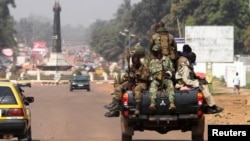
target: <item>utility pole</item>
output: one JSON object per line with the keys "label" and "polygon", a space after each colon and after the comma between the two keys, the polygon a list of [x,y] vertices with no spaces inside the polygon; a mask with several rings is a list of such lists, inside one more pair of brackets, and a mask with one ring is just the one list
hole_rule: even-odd
{"label": "utility pole", "polygon": [[126,37],[127,39],[125,40],[129,42],[128,43],[127,45],[125,41],[125,46],[123,51],[122,62],[122,68],[124,71],[125,67],[125,58],[126,44],[130,52],[131,50],[131,42],[130,44],[131,40],[131,37],[135,37],[137,35],[131,34],[131,33],[128,29],[124,29],[124,32],[119,31],[121,32],[118,33]]}
{"label": "utility pole", "polygon": [[[181,33],[179,21],[178,16],[177,19],[177,23],[179,35],[179,38],[182,38],[182,34]],[[249,1],[250,1],[250,0],[249,0]]]}

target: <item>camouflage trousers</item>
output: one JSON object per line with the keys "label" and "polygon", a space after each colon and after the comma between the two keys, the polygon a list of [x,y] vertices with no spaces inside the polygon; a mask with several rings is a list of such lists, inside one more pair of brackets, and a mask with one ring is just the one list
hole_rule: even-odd
{"label": "camouflage trousers", "polygon": [[[151,103],[156,103],[155,99],[156,101],[159,86],[162,86],[160,85],[164,86],[162,90],[163,91],[164,91],[167,97],[167,94],[170,102],[174,102],[174,88],[173,83],[171,79],[164,79],[162,82],[162,83],[156,80],[153,80],[150,84],[149,92],[151,96]],[[164,88],[165,87],[167,88]]]}
{"label": "camouflage trousers", "polygon": [[147,88],[147,84],[145,83],[138,83],[135,88],[135,101],[137,102],[141,102],[142,96],[142,90],[146,90]]}
{"label": "camouflage trousers", "polygon": [[128,82],[129,81],[127,81],[123,82],[123,83],[119,85],[114,88],[113,97],[115,99],[120,100],[122,95],[123,90],[127,88]]}
{"label": "camouflage trousers", "polygon": [[202,92],[207,104],[210,106],[216,105],[215,104],[215,102],[209,90],[209,89],[208,85],[202,85]]}

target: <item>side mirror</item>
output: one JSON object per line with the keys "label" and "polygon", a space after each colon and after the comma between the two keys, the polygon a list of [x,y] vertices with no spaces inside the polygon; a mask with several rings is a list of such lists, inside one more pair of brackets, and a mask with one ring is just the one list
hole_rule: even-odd
{"label": "side mirror", "polygon": [[33,103],[34,101],[34,97],[25,97],[24,99],[24,103],[25,105],[29,105],[29,103]]}

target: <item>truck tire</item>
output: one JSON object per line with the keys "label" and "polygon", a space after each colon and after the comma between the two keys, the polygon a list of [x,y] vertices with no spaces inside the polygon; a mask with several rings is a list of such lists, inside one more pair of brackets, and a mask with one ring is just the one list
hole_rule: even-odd
{"label": "truck tire", "polygon": [[192,128],[192,141],[204,141],[204,134],[205,122],[205,118],[203,115],[197,122],[197,124],[193,125]]}
{"label": "truck tire", "polygon": [[122,140],[120,141],[132,141],[132,136],[129,136],[122,134]]}
{"label": "truck tire", "polygon": [[134,130],[133,126],[129,126],[128,122],[129,123],[127,118],[125,118],[122,114],[121,116],[121,133],[122,141],[132,141],[132,137],[134,134]]}

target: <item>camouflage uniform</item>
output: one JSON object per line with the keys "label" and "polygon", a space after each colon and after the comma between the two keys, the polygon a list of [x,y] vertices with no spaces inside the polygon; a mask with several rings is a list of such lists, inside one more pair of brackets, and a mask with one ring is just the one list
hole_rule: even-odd
{"label": "camouflage uniform", "polygon": [[[149,93],[150,91],[151,97],[151,104],[149,108],[153,110],[155,110],[155,106],[157,95],[158,89],[160,86],[164,86],[162,88],[162,91],[169,95],[170,107],[168,108],[172,109],[175,108],[174,101],[174,87],[171,78],[169,78],[165,77],[164,73],[167,72],[171,75],[173,74],[174,70],[174,68],[172,62],[168,56],[164,56],[164,54],[161,59],[157,59],[156,57],[150,61],[150,65],[149,65],[151,76],[152,74],[153,80],[150,84]],[[153,49],[157,50],[157,47],[153,47]]]}
{"label": "camouflage uniform", "polygon": [[[134,90],[135,95],[136,107],[135,115],[138,115],[140,112],[141,99],[142,97],[141,93],[144,89],[145,91],[148,87],[149,70],[148,67],[144,64],[139,61],[141,61],[140,59],[144,57],[144,52],[143,48],[139,47],[135,49],[135,51],[132,58],[132,62],[138,64],[132,64],[129,71],[125,73],[123,77],[122,78],[122,83],[116,87],[115,88],[113,93],[115,102],[116,101],[120,101],[123,91],[129,89],[132,85],[132,89],[130,90]],[[110,109],[112,111],[110,112],[117,110],[117,105]],[[108,117],[109,117],[113,116],[109,114]]]}
{"label": "camouflage uniform", "polygon": [[[168,42],[168,48],[162,48],[162,54],[168,56],[168,54],[171,60],[175,60],[177,55],[177,44],[175,40],[173,35],[168,32],[165,27],[159,27],[159,28],[155,30],[157,31],[151,36],[150,43],[150,50],[152,50],[153,46],[157,44],[157,39],[158,41],[160,40],[160,36],[163,35],[167,35],[168,39],[167,38]],[[160,44],[162,43],[158,42],[159,46],[161,46]],[[152,54],[151,57],[152,59]]]}
{"label": "camouflage uniform", "polygon": [[137,102],[141,102],[142,95],[141,94],[142,90],[146,90],[147,88],[147,84],[149,77],[149,70],[146,66],[142,65],[139,69],[135,70],[136,80],[135,95],[135,101]]}
{"label": "camouflage uniform", "polygon": [[[178,56],[177,48],[177,44],[173,35],[169,33],[165,27],[164,23],[160,22],[160,23],[155,24],[155,33],[151,36],[150,43],[150,51],[152,51],[152,48],[155,46],[159,46],[161,48],[163,56],[168,56],[171,60],[176,71],[176,67],[178,65],[176,64],[179,54]],[[175,76],[174,74],[172,78],[173,84],[175,84]],[[151,52],[150,57],[150,59],[153,59],[154,57]]]}
{"label": "camouflage uniform", "polygon": [[147,63],[148,64],[147,60],[145,56],[145,50],[138,44],[135,48],[135,54],[139,57],[135,58],[132,57],[132,59],[134,72],[136,85],[135,84],[134,94],[135,92],[136,109],[134,113],[134,116],[136,116],[140,114],[140,110],[142,95],[142,91],[148,89],[149,75],[150,77],[149,70]]}
{"label": "camouflage uniform", "polygon": [[[182,56],[178,59],[178,65],[175,78],[176,78],[177,82],[178,83],[174,86],[178,89],[182,87],[182,86],[199,87],[200,85],[199,81],[198,79],[194,79],[194,71],[191,65],[186,57]],[[211,107],[215,105],[215,102],[209,90],[208,85],[202,85],[202,91],[208,105]]]}

